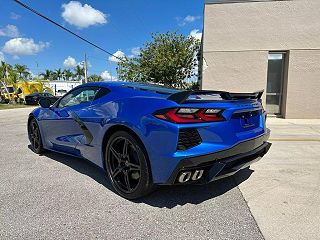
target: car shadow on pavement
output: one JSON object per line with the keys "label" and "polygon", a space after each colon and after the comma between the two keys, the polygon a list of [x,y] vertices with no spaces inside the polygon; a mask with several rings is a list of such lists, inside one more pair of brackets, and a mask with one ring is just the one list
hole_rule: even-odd
{"label": "car shadow on pavement", "polygon": [[195,185],[173,186],[164,186],[160,187],[154,192],[150,195],[146,197],[136,201],[150,205],[155,207],[164,208],[173,208],[177,206],[182,206],[186,204],[199,204],[207,200],[215,198],[233,189],[243,182],[247,180],[251,175],[254,171],[248,168],[240,171],[233,176],[215,181],[211,183],[203,185]]}
{"label": "car shadow on pavement", "polygon": [[[253,170],[245,169],[240,171],[234,176],[223,179],[204,185],[167,186],[160,186],[151,194],[143,198],[132,201],[136,203],[143,203],[154,207],[163,208],[173,208],[180,205],[184,205],[188,203],[193,204],[199,204],[207,200],[220,196],[229,191],[248,179],[253,172]],[[63,164],[71,168],[80,173],[88,176],[111,191],[114,192],[112,185],[106,176],[104,170],[84,159],[79,159],[71,156],[67,156],[62,154],[48,151],[42,155],[45,156],[53,160]]]}

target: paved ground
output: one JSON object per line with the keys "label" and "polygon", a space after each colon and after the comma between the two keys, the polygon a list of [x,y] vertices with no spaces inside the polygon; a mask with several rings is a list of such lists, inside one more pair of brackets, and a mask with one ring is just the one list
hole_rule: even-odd
{"label": "paved ground", "polygon": [[[319,126],[313,123],[298,125],[297,135],[305,128],[301,138],[309,138],[309,142],[288,142],[288,133],[282,136],[272,135],[275,140],[272,150],[264,160],[253,166],[253,170],[242,171],[233,178],[222,180],[206,186],[196,186],[161,188],[150,196],[134,203],[121,198],[113,193],[102,171],[85,161],[52,153],[41,156],[35,155],[28,147],[26,131],[26,120],[29,109],[0,110],[0,239],[59,239],[63,238],[132,239],[261,239],[317,239],[319,232],[316,222],[319,215],[319,142],[313,140],[319,137]],[[271,123],[278,133],[283,132],[286,128],[282,121],[272,120],[276,123]]]}
{"label": "paved ground", "polygon": [[[163,188],[146,198],[138,202],[131,202],[121,198],[111,191],[109,184],[105,179],[104,173],[87,162],[81,160],[52,153],[41,156],[35,155],[28,147],[26,128],[27,109],[0,111],[0,239],[59,239],[63,238],[84,239],[195,239],[263,239],[254,219],[233,178],[218,182],[202,187],[181,187]],[[241,173],[243,180],[247,179],[252,171]]]}
{"label": "paved ground", "polygon": [[273,145],[270,151],[262,160],[251,167],[255,172],[251,175],[250,180],[240,183],[240,189],[252,212],[263,234],[266,239],[320,239],[320,129],[320,120],[286,120],[273,118],[268,120],[268,124],[272,130],[271,139]]}

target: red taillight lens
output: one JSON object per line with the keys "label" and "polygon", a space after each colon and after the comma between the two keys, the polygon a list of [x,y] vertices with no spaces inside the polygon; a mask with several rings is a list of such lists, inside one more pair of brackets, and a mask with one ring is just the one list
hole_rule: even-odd
{"label": "red taillight lens", "polygon": [[208,109],[188,108],[176,108],[172,109],[167,109],[158,111],[154,113],[154,116],[160,119],[176,123],[195,123],[212,122],[216,122],[223,121],[226,119],[221,115],[223,111],[224,110],[218,109]]}

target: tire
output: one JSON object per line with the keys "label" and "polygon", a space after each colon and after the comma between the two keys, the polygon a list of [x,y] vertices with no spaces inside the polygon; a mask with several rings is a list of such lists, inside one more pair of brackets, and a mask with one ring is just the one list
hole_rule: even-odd
{"label": "tire", "polygon": [[148,163],[148,157],[141,142],[129,133],[124,131],[117,131],[108,140],[105,151],[105,163],[108,176],[116,192],[121,196],[127,199],[131,200],[143,197],[150,193],[153,189],[153,184],[150,169]]}
{"label": "tire", "polygon": [[33,117],[29,122],[28,127],[28,135],[31,146],[32,149],[35,153],[40,154],[44,152],[42,141],[41,132],[40,134],[39,126],[37,122]]}

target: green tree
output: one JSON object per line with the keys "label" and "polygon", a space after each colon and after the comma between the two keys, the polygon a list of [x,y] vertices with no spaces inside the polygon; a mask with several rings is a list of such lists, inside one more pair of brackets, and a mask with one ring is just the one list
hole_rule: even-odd
{"label": "green tree", "polygon": [[72,71],[68,69],[65,69],[63,72],[63,73],[65,80],[69,81],[71,79],[75,76],[74,75]]}
{"label": "green tree", "polygon": [[61,68],[57,69],[56,69],[54,73],[54,74],[57,79],[57,80],[61,80],[62,78],[62,72]]}
{"label": "green tree", "polygon": [[7,86],[8,85],[12,84],[11,79],[9,77],[9,71],[13,70],[12,69],[12,66],[3,61],[1,61],[0,68],[0,82],[3,87],[4,87],[7,94],[9,98],[9,102],[13,101],[12,100],[9,93]]}
{"label": "green tree", "polygon": [[84,77],[85,73],[84,68],[78,65],[77,65],[75,69],[75,76],[76,76],[78,80],[80,80]]}
{"label": "green tree", "polygon": [[12,66],[3,61],[1,61],[0,70],[0,79],[6,79],[7,76],[10,69],[12,69]]}
{"label": "green tree", "polygon": [[13,83],[17,83],[19,80],[19,75],[17,71],[13,69],[10,69],[8,73],[8,76],[9,82]]}
{"label": "green tree", "polygon": [[88,78],[88,82],[99,82],[103,80],[101,76],[94,74],[92,76],[91,74]]}
{"label": "green tree", "polygon": [[141,52],[139,56],[135,58],[126,58],[118,63],[117,71],[119,80],[120,79],[131,81],[146,81],[155,83],[170,87],[174,87],[181,88],[185,87],[185,80],[193,77],[197,75],[198,61],[196,56],[200,50],[200,41],[192,37],[187,37],[181,34],[167,32],[163,34],[152,34],[153,41],[147,42],[141,50]]}
{"label": "green tree", "polygon": [[53,78],[52,77],[53,72],[51,70],[47,69],[46,68],[45,72],[41,73],[40,76],[42,76],[45,80],[49,80]]}
{"label": "green tree", "polygon": [[19,79],[26,78],[30,73],[29,74],[28,69],[26,65],[16,64],[15,64],[14,68],[17,72],[19,75]]}

